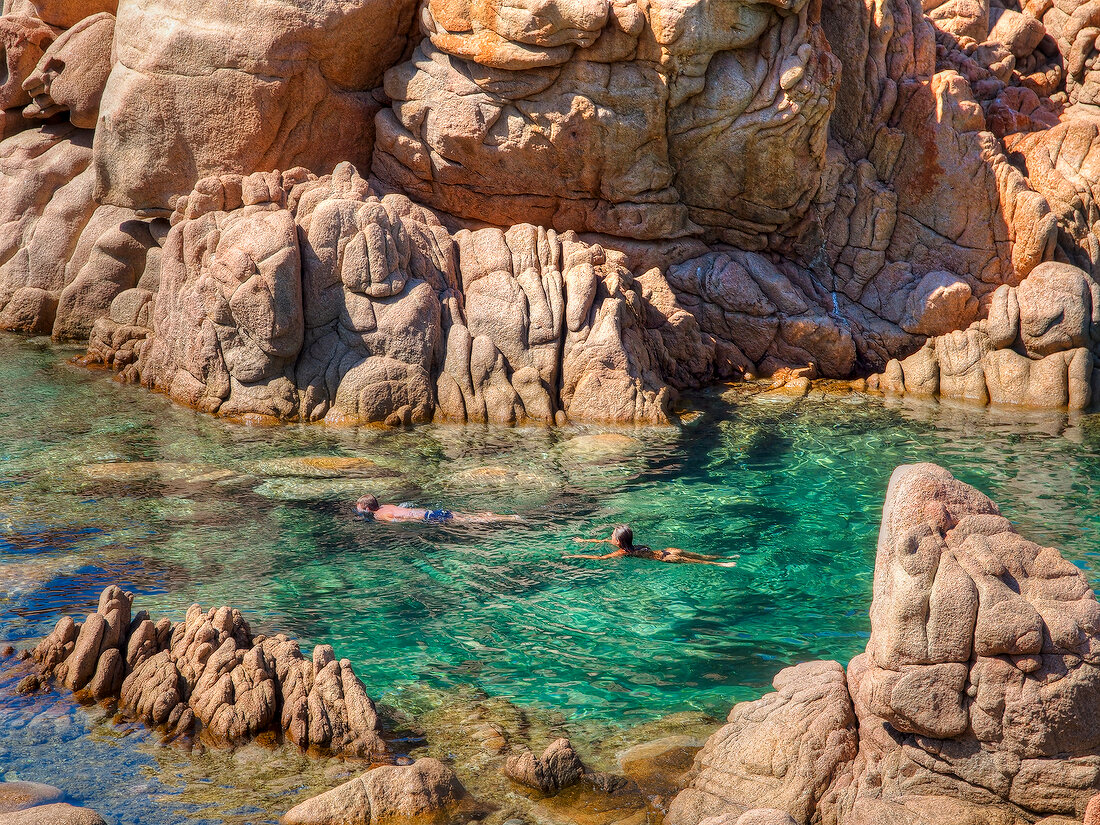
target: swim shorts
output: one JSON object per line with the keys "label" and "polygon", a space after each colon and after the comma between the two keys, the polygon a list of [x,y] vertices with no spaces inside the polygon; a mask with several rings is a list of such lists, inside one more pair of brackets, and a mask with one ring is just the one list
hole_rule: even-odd
{"label": "swim shorts", "polygon": [[453,517],[452,511],[442,510],[430,510],[425,513],[424,520],[427,522],[434,522],[436,523],[450,521]]}

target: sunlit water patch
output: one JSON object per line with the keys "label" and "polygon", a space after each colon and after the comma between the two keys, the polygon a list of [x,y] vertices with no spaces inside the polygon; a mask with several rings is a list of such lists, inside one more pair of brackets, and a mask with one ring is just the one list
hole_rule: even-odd
{"label": "sunlit water patch", "polygon": [[[761,694],[783,665],[815,658],[847,660],[865,646],[878,519],[887,481],[897,463],[934,460],[990,494],[1027,537],[1059,547],[1096,580],[1100,431],[1098,419],[849,398],[782,404],[713,392],[696,401],[703,414],[683,428],[626,430],[427,427],[402,432],[321,427],[249,428],[202,416],[65,363],[66,352],[41,342],[2,338],[0,353],[0,641],[27,644],[50,630],[59,613],[86,614],[109,582],[138,592],[137,607],[180,619],[189,603],[237,605],[259,630],[286,632],[307,644],[328,643],[352,662],[374,698],[414,716],[439,704],[439,697],[476,691],[556,714],[580,742],[686,710],[724,716],[733,702]],[[202,768],[151,746],[156,737],[102,720],[61,700],[16,698],[0,687],[0,768],[11,776],[62,784],[74,796],[120,822],[183,821],[255,821],[270,798],[240,799],[241,813],[211,812],[178,792]],[[372,524],[355,518],[353,502],[364,492],[426,506],[517,513],[524,522],[488,527]],[[622,521],[646,544],[684,548],[738,561],[736,568],[564,558],[593,548],[572,537],[604,537]],[[288,800],[306,786],[281,787]]]}

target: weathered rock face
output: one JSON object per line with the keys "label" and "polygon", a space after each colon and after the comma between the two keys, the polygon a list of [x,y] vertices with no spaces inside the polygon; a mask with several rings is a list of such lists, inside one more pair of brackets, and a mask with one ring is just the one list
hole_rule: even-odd
{"label": "weathered rock face", "polygon": [[97,123],[101,98],[111,67],[111,57],[116,19],[110,12],[102,12],[83,19],[56,39],[45,52],[34,69],[22,83],[22,89],[33,99],[23,113],[25,117],[49,118],[62,112],[68,112],[70,122],[75,126],[86,129],[94,129]]}
{"label": "weathered rock face", "polygon": [[964,329],[929,339],[921,349],[901,361],[891,360],[882,375],[873,376],[869,384],[887,393],[921,395],[963,399],[983,403],[1016,404],[1034,407],[1065,407],[1078,410],[1087,408],[1094,400],[1093,387],[1100,386],[1094,376],[1095,354],[1100,335],[1100,286],[1088,274],[1070,264],[1042,263],[1017,287],[1003,286],[993,293],[988,316]]}
{"label": "weathered rock face", "polygon": [[366,164],[371,152],[372,118],[379,105],[369,90],[378,85],[382,72],[404,53],[413,13],[412,0],[323,0],[263,0],[242,4],[172,0],[121,0],[114,40],[114,64],[103,94],[95,154],[95,196],[99,202],[164,214],[202,177],[229,173],[242,174],[305,165],[322,174],[344,160]]}
{"label": "weathered rock face", "polygon": [[879,541],[872,612],[872,636],[866,653],[849,666],[849,682],[860,720],[861,744],[857,780],[842,804],[858,810],[863,795],[882,805],[898,805],[910,793],[942,795],[969,802],[1014,805],[1033,813],[1083,815],[1088,800],[1100,787],[1100,725],[1094,712],[1100,691],[1100,608],[1081,571],[1052,548],[1043,548],[1019,536],[990,500],[934,466],[918,465],[897,470],[887,495]]}
{"label": "weathered rock face", "polygon": [[736,243],[796,234],[818,191],[825,162],[826,130],[839,68],[816,22],[817,6],[803,2],[655,3],[555,2],[505,7],[489,2],[470,4],[434,0],[423,7],[422,24],[427,34],[411,60],[387,73],[385,89],[395,105],[379,114],[375,175],[413,197],[449,213],[506,226],[527,220],[559,230],[586,230],[642,239],[668,239],[710,227],[712,236]]}
{"label": "weathered rock face", "polygon": [[564,234],[529,226],[448,233],[434,214],[398,195],[377,198],[349,164],[320,179],[301,171],[208,179],[179,203],[162,254],[154,312],[147,312],[148,294],[141,286],[125,295],[93,334],[91,356],[186,404],[223,415],[346,422],[418,423],[434,419],[505,423],[583,419],[664,423],[670,398],[644,339],[645,310],[638,285],[618,257]]}
{"label": "weathered rock face", "polygon": [[753,808],[779,808],[789,812],[799,822],[809,822],[832,782],[855,756],[857,740],[856,721],[843,668],[832,662],[812,662],[782,671],[772,683],[777,691],[755,702],[738,704],[730,713],[728,724],[708,740],[687,777],[687,788],[675,798],[666,819],[673,825],[695,824],[714,816],[734,813],[733,819]]}
{"label": "weathered rock face", "polygon": [[777,693],[734,707],[729,722],[698,755],[691,784],[675,800],[668,816],[673,825],[694,825],[712,815],[735,817],[750,807],[778,806],[798,822],[885,823],[995,822],[1026,823],[1051,814],[1080,819],[1100,786],[1100,727],[1095,711],[1100,695],[1100,607],[1083,574],[1052,548],[1044,548],[1019,536],[991,500],[933,464],[898,467],[890,481],[879,538],[871,613],[872,634],[865,653],[852,660],[846,675],[835,663],[812,663],[785,670],[776,677]]}
{"label": "weathered rock face", "polygon": [[195,737],[215,745],[232,746],[268,731],[279,733],[301,747],[361,757],[380,756],[387,752],[375,707],[346,659],[337,661],[330,646],[317,646],[310,661],[302,655],[297,644],[283,636],[254,636],[240,613],[227,607],[205,611],[192,604],[183,623],[162,619],[155,623],[143,612],[131,617],[132,596],[113,586],[103,591],[98,609],[81,624],[66,616],[32,652],[39,675],[93,699],[118,698],[122,711],[178,737]]}

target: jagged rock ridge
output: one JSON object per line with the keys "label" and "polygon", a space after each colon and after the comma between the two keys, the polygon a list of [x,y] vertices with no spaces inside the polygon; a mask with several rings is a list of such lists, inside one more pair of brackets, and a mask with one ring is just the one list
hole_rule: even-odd
{"label": "jagged rock ridge", "polygon": [[302,747],[359,757],[384,757],[388,753],[375,707],[347,659],[337,660],[330,645],[317,645],[310,660],[303,656],[297,643],[283,636],[255,636],[239,611],[226,607],[204,611],[196,604],[190,607],[184,620],[175,623],[164,617],[155,623],[144,610],[132,616],[133,595],[111,585],[103,591],[97,610],[79,624],[67,615],[32,651],[37,674],[28,677],[31,689],[41,678],[93,699],[117,699],[122,712],[177,737],[229,747],[271,731]]}

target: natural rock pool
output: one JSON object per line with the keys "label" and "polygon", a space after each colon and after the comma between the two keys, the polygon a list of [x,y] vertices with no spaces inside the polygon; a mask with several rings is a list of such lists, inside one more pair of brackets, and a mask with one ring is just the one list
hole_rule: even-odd
{"label": "natural rock pool", "polygon": [[[251,428],[203,416],[65,363],[71,352],[38,340],[3,338],[0,349],[0,643],[26,647],[52,627],[59,613],[86,614],[106,584],[118,583],[137,593],[136,607],[179,619],[190,602],[240,607],[257,630],[285,632],[308,645],[325,642],[352,661],[372,697],[437,741],[441,718],[512,714],[506,699],[530,714],[532,724],[567,733],[598,763],[622,745],[680,729],[698,732],[701,714],[722,718],[734,702],[761,694],[780,667],[818,657],[846,661],[866,645],[876,534],[887,479],[897,463],[932,459],[993,497],[1026,537],[1057,547],[1099,581],[1100,418],[891,401],[856,395],[766,402],[737,389],[694,399],[700,413],[681,429],[616,430],[425,427],[407,431],[310,427]],[[0,671],[0,778],[50,782],[119,823],[272,821],[305,791],[334,785],[340,767],[255,747],[197,757],[157,745],[154,733],[113,724],[100,709],[82,709],[56,694],[19,697]],[[354,500],[364,492],[426,506],[518,513],[524,523],[489,527],[378,525],[355,519]],[[568,553],[593,551],[571,537],[604,537],[622,521],[645,543],[739,558],[736,568],[564,559]]]}

